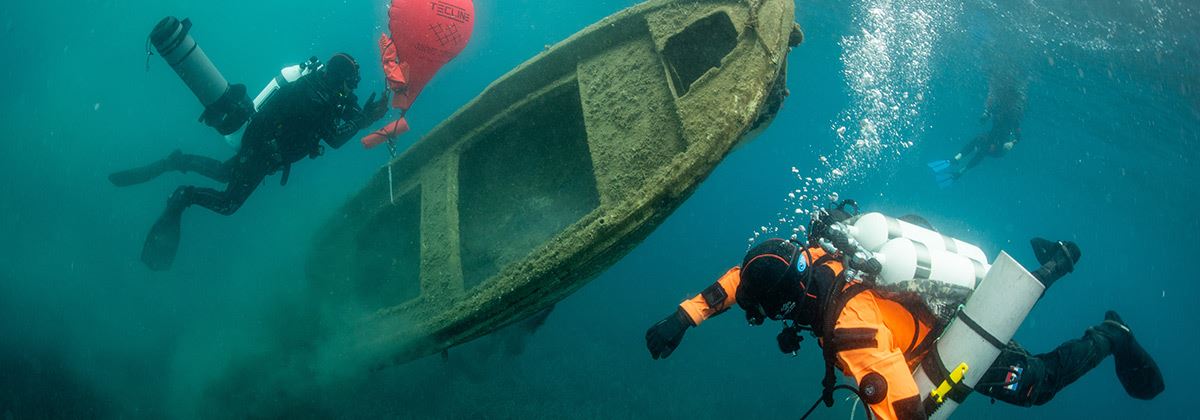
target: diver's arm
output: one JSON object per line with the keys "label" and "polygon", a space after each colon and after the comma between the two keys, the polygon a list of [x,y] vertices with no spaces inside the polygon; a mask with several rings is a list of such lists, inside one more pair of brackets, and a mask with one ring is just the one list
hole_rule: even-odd
{"label": "diver's arm", "polygon": [[339,148],[346,143],[360,130],[373,124],[385,115],[388,110],[388,95],[386,89],[383,94],[377,101],[374,93],[368,98],[363,107],[357,106],[357,98],[351,93],[343,113],[332,130],[330,135],[326,137],[326,143],[335,149]]}
{"label": "diver's arm", "polygon": [[697,326],[704,321],[729,309],[736,301],[735,293],[740,282],[740,267],[733,267],[720,278],[701,293],[683,302],[679,306],[682,311],[687,314],[693,326]]}
{"label": "diver's arm", "polygon": [[351,93],[346,100],[346,104],[342,113],[333,123],[333,128],[329,130],[329,134],[325,138],[325,142],[334,149],[338,149],[350,140],[364,125],[364,115],[362,109],[358,106],[356,97]]}
{"label": "diver's arm", "polygon": [[892,419],[905,420],[926,418],[920,392],[901,349],[894,347],[892,333],[884,324],[882,311],[878,307],[875,293],[868,291],[859,294],[849,301],[837,320],[831,340],[825,339],[823,346],[836,346],[838,358],[846,375],[851,376],[877,419]]}
{"label": "diver's arm", "polygon": [[721,313],[728,309],[735,301],[735,292],[740,281],[740,267],[734,267],[699,295],[680,304],[674,312],[650,327],[646,333],[647,348],[654,359],[666,358],[677,348],[688,328],[699,325],[704,320]]}
{"label": "diver's arm", "polygon": [[361,128],[355,120],[343,121],[338,122],[335,128],[331,130],[332,134],[325,138],[325,142],[331,147],[335,149],[339,148],[349,141]]}

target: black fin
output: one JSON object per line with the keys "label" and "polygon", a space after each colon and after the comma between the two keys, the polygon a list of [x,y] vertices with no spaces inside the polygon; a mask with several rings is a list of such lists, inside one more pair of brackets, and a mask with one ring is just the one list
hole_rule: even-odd
{"label": "black fin", "polygon": [[184,207],[172,205],[168,205],[168,207],[152,227],[145,241],[141,256],[142,261],[153,271],[164,271],[170,268],[176,255],[180,238],[180,228],[181,218]]}
{"label": "black fin", "polygon": [[1031,245],[1034,251],[1036,258],[1040,264],[1045,264],[1051,260],[1054,254],[1058,249],[1059,247],[1057,242],[1050,241],[1039,237],[1031,238]]}
{"label": "black fin", "polygon": [[1117,324],[1128,331],[1126,335],[1127,339],[1120,343],[1114,343],[1113,351],[1118,379],[1128,394],[1136,399],[1147,400],[1153,399],[1165,389],[1165,385],[1160,368],[1149,354],[1139,343],[1117,313],[1110,310],[1105,315],[1106,322],[1112,322]]}

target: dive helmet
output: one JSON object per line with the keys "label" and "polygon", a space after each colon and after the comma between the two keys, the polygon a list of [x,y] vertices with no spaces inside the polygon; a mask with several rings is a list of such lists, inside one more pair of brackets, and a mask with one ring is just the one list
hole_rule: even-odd
{"label": "dive helmet", "polygon": [[361,78],[358,64],[356,60],[347,53],[337,53],[328,60],[324,67],[325,76],[327,81],[334,86],[344,86],[350,90],[356,89]]}
{"label": "dive helmet", "polygon": [[802,274],[807,267],[807,261],[803,256],[803,248],[797,243],[787,240],[775,238],[762,242],[748,251],[742,263],[740,283],[736,292],[736,302],[746,313],[747,320],[753,325],[761,325],[765,319],[782,320],[787,319],[795,312],[803,296]]}

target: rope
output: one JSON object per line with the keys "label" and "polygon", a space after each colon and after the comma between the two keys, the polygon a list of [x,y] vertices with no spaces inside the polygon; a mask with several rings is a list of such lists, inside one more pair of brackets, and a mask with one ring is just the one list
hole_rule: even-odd
{"label": "rope", "polygon": [[[389,153],[389,159],[387,164],[389,185],[388,186],[390,203],[393,205],[395,204],[393,181],[393,175],[392,162],[397,158],[397,147],[395,142],[396,138],[391,134],[389,134],[387,140],[387,145]],[[403,119],[407,112],[407,108],[400,111],[400,118]]]}
{"label": "rope", "polygon": [[154,55],[151,49],[151,37],[148,35],[145,42],[146,61],[145,62],[145,71],[149,73],[150,67],[150,57]]}
{"label": "rope", "polygon": [[[866,418],[869,420],[873,420],[874,416],[869,407],[865,402],[860,390],[852,386],[842,384],[834,387],[833,391],[842,390],[848,390],[855,394],[864,405]],[[820,396],[800,418],[802,420],[806,420],[824,400],[824,396]]]}

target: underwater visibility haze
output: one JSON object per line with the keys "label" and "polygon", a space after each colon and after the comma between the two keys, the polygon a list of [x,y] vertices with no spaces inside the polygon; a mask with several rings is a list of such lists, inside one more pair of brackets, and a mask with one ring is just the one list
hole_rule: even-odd
{"label": "underwater visibility haze", "polygon": [[[798,418],[820,394],[824,366],[815,339],[806,340],[795,357],[778,351],[774,326],[747,327],[740,309],[691,329],[669,359],[652,360],[646,352],[645,330],[740,262],[750,246],[774,237],[805,236],[809,211],[852,197],[867,211],[921,215],[942,233],[978,245],[990,258],[1005,250],[1028,268],[1037,265],[1028,240],[1035,236],[1075,242],[1083,252],[1075,270],[1045,294],[1014,336],[1027,350],[1041,353],[1099,323],[1107,309],[1118,310],[1163,371],[1167,390],[1148,402],[1128,397],[1115,376],[1111,357],[1042,407],[1020,408],[974,396],[955,413],[957,418],[1193,418],[1190,384],[1200,371],[1188,356],[1200,342],[1195,233],[1200,231],[1196,162],[1200,155],[1200,30],[1197,6],[1185,0],[1055,1],[852,0],[844,2],[795,1],[795,18],[805,37],[786,57],[786,99],[770,125],[734,148],[640,244],[569,296],[502,329],[431,356],[396,365],[352,351],[364,340],[354,323],[372,309],[322,307],[310,288],[313,267],[344,260],[356,249],[322,243],[321,230],[378,175],[390,157],[384,148],[364,149],[356,142],[293,166],[285,187],[274,174],[230,217],[192,207],[183,219],[178,255],[168,271],[151,271],[138,259],[145,237],[177,185],[220,186],[193,173],[169,173],[141,185],[117,189],[108,174],[159,159],[175,150],[225,160],[234,153],[212,129],[196,121],[203,108],[161,57],[147,57],[147,33],[165,15],[191,18],[193,35],[230,83],[245,83],[253,93],[283,67],[345,51],[361,63],[360,99],[386,89],[375,46],[388,21],[386,1],[285,2],[89,0],[69,7],[31,2],[9,4],[0,16],[0,56],[11,59],[0,70],[8,88],[0,110],[7,134],[0,144],[0,238],[0,419],[53,418],[638,418]],[[506,73],[584,28],[638,2],[616,1],[477,0],[473,33],[465,49],[431,80],[405,117],[412,128],[397,144],[406,150]],[[501,214],[487,206],[458,209],[479,221],[464,240],[485,243],[523,237],[530,215]],[[500,148],[464,158],[485,173],[497,159],[513,159],[536,169],[538,155]],[[926,163],[952,159],[966,144],[1001,137],[977,151],[988,156],[967,170],[972,152],[936,175]],[[840,394],[833,408],[819,408],[814,418],[862,417],[861,407]],[[527,205],[557,216],[581,212],[545,198]],[[542,112],[525,116],[564,126],[578,113]],[[549,176],[531,169],[529,189],[559,188]],[[492,201],[508,199],[482,189],[465,192]],[[522,121],[522,130],[538,131],[540,121]],[[619,100],[607,115],[622,115]]]}

